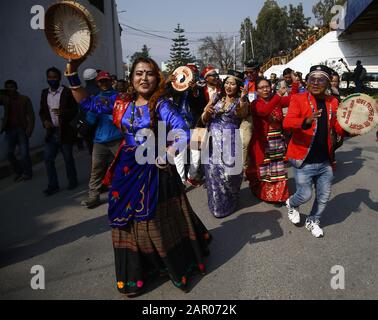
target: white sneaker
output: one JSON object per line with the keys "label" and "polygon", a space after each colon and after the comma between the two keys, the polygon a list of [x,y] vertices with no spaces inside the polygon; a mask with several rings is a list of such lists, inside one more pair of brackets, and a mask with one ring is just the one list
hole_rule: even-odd
{"label": "white sneaker", "polygon": [[290,206],[289,202],[289,198],[286,202],[286,206],[288,210],[288,217],[291,222],[296,225],[300,223],[300,214],[295,208]]}
{"label": "white sneaker", "polygon": [[319,221],[306,221],[305,227],[310,231],[314,237],[319,238],[324,236],[324,232],[323,231],[320,227],[319,225]]}

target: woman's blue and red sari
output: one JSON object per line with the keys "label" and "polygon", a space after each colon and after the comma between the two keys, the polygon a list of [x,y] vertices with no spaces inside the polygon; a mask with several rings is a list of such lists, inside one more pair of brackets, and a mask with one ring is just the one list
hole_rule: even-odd
{"label": "woman's blue and red sari", "polygon": [[[102,105],[90,99],[83,100],[80,107],[85,111],[90,111],[100,113],[109,113],[113,112],[114,122],[124,133],[125,141],[112,165],[108,215],[110,224],[112,228],[112,236],[115,258],[117,285],[119,292],[131,295],[137,294],[144,290],[152,274],[169,275],[174,285],[184,290],[187,286],[188,278],[193,272],[205,273],[204,257],[208,252],[207,247],[211,237],[207,230],[190,206],[180,179],[174,167],[169,166],[166,170],[159,169],[155,164],[141,163],[138,149],[141,143],[136,137],[139,130],[150,128],[150,118],[148,106],[136,106],[122,96],[113,98],[113,105]],[[173,143],[174,147],[179,148],[186,144],[189,137],[189,131],[183,120],[178,114],[168,100],[158,102],[157,113],[157,118],[166,124],[167,130],[183,130],[188,134],[187,138],[182,137]]]}

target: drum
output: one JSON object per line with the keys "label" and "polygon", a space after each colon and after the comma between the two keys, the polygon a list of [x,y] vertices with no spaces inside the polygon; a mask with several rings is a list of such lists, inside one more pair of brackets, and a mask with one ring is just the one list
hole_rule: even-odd
{"label": "drum", "polygon": [[76,2],[64,0],[54,4],[48,8],[45,14],[45,34],[50,45],[56,54],[68,60],[75,60],[80,59],[92,53],[95,47],[97,30],[93,18],[87,9],[82,5]]}
{"label": "drum", "polygon": [[188,89],[189,88],[189,84],[194,78],[192,70],[188,67],[184,66],[181,66],[174,71],[173,74],[176,78],[176,80],[172,83],[172,87],[177,91],[184,91]]}
{"label": "drum", "polygon": [[338,121],[342,128],[349,133],[355,135],[362,135],[366,134],[372,130],[378,123],[378,103],[371,97],[365,94],[353,94],[344,99],[338,107],[337,116]]}

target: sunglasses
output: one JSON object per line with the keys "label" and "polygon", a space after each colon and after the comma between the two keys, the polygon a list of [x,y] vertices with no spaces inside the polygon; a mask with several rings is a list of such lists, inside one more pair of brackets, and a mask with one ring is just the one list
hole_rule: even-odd
{"label": "sunglasses", "polygon": [[217,74],[210,74],[206,77],[212,77],[219,78],[219,75]]}
{"label": "sunglasses", "polygon": [[315,78],[317,77],[310,77],[308,81],[309,84],[314,84],[312,85],[318,84],[323,85],[327,84],[328,80],[326,77],[321,77]]}

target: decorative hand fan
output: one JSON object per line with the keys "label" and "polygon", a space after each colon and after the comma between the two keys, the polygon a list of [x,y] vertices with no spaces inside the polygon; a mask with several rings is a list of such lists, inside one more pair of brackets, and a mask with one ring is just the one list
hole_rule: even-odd
{"label": "decorative hand fan", "polygon": [[63,0],[49,7],[45,14],[45,34],[50,45],[57,55],[69,60],[76,60],[92,53],[95,47],[96,37],[97,30],[93,18],[87,9],[82,5],[74,1]]}

